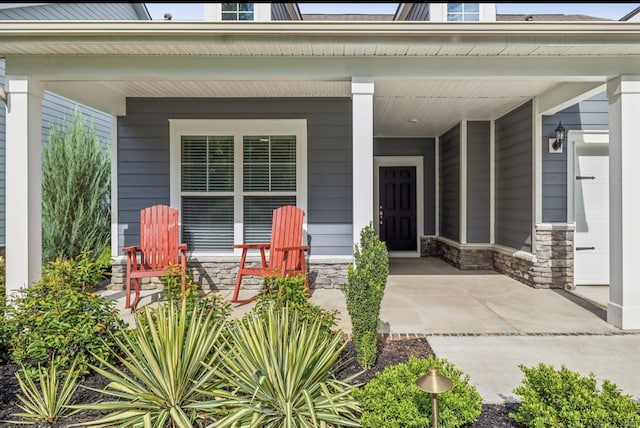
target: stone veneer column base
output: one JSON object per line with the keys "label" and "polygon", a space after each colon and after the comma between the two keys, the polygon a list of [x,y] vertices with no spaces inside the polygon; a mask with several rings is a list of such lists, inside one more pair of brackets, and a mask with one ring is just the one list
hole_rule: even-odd
{"label": "stone veneer column base", "polygon": [[422,255],[437,256],[462,270],[485,269],[492,269],[535,288],[546,288],[575,289],[574,278],[574,236],[575,226],[566,224],[537,224],[536,229],[536,246],[534,254],[516,250],[496,245],[461,244],[447,239],[437,238],[431,238],[435,243],[423,241]]}
{"label": "stone veneer column base", "polygon": [[[202,290],[214,291],[234,288],[239,261],[239,257],[190,257],[188,261],[188,273],[194,282],[200,286]],[[310,283],[311,287],[328,289],[339,288],[347,279],[347,270],[351,262],[348,258],[332,258],[313,260],[308,263]],[[112,260],[112,268],[111,289],[123,290],[126,273],[126,259],[120,259]],[[243,288],[250,289],[259,289],[262,285],[262,279],[258,277],[245,277],[243,281]],[[156,278],[142,280],[141,288],[156,288],[160,281]],[[258,259],[250,261],[254,263],[259,263]]]}

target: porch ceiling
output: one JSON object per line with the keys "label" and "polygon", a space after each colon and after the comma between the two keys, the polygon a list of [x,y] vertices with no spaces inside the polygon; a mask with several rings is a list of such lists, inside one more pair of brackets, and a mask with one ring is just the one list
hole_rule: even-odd
{"label": "porch ceiling", "polygon": [[[553,80],[459,79],[377,79],[375,83],[374,106],[374,136],[414,137],[419,136],[437,136],[461,120],[484,120],[495,119],[536,95],[545,92],[559,83]],[[91,86],[102,86],[102,91],[82,90],[86,94],[105,92],[124,98],[129,97],[186,97],[237,98],[335,97],[349,98],[351,94],[351,82],[346,80],[333,81],[273,80],[256,80],[252,81],[222,80],[208,81],[137,80],[133,81],[106,81],[94,82]],[[48,89],[77,99],[78,82],[54,82],[47,85]]]}

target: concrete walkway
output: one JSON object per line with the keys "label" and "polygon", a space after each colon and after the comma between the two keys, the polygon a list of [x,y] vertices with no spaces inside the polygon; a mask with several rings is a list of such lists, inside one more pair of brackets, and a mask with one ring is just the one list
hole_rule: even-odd
{"label": "concrete walkway", "polygon": [[[381,332],[396,335],[418,335],[427,339],[437,356],[446,358],[468,374],[487,404],[520,399],[511,392],[523,380],[518,364],[530,366],[543,362],[559,368],[562,364],[585,375],[592,371],[598,379],[609,378],[626,393],[640,400],[640,331],[622,331],[605,322],[606,290],[580,290],[582,295],[561,290],[534,289],[507,277],[491,271],[461,271],[438,259],[392,259],[390,274],[381,309]],[[340,290],[314,290],[311,301],[328,309],[340,311],[339,327],[349,334],[351,328],[344,297]],[[106,290],[105,295],[115,299],[125,320],[132,322],[131,312],[122,310],[124,292]],[[158,290],[144,290],[140,305],[152,304],[159,296]],[[234,318],[249,311],[253,305],[234,305]],[[223,290],[220,294],[226,299],[230,298],[231,290]]]}

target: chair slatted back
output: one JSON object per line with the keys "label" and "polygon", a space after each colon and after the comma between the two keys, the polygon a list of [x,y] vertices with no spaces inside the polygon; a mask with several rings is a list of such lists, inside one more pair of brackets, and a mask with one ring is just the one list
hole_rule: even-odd
{"label": "chair slatted back", "polygon": [[178,263],[179,230],[178,221],[179,214],[177,209],[164,205],[156,205],[141,210],[140,215],[140,247],[142,255],[142,263],[146,269],[161,270],[165,268],[169,263],[176,264]]}
{"label": "chair slatted back", "polygon": [[269,267],[273,269],[283,269],[292,270],[297,268],[300,264],[299,256],[300,252],[295,251],[289,252],[289,257],[284,261],[285,252],[281,251],[276,251],[273,249],[278,248],[298,246],[302,245],[303,222],[304,210],[294,206],[283,206],[273,210],[271,240],[271,244],[269,258]]}

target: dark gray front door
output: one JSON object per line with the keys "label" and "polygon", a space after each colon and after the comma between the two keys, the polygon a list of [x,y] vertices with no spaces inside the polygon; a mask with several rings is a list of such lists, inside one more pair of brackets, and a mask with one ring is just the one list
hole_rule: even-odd
{"label": "dark gray front door", "polygon": [[404,167],[379,167],[379,199],[380,203],[379,210],[380,239],[386,243],[388,251],[416,251],[417,245],[417,235],[416,184],[416,167],[408,166]]}

